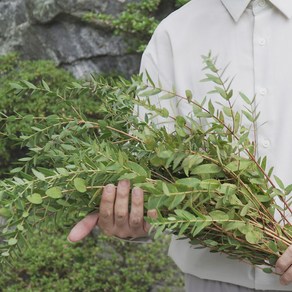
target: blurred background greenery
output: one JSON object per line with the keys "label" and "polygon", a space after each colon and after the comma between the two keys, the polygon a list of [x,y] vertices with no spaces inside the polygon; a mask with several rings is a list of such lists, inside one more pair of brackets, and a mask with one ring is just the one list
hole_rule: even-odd
{"label": "blurred background greenery", "polygon": [[[141,55],[153,32],[163,18],[190,0],[153,0],[125,1],[111,0],[107,1],[89,0],[78,1],[38,0],[0,1],[0,112],[6,115],[29,114],[39,116],[68,111],[68,104],[59,102],[57,98],[38,95],[13,94],[9,83],[26,80],[36,85],[44,79],[52,89],[61,89],[80,78],[86,78],[89,74],[116,75],[130,76],[138,71]],[[71,244],[66,241],[67,229],[61,228],[55,232],[52,228],[35,234],[31,241],[31,247],[23,252],[23,256],[15,261],[0,274],[0,291],[7,291],[183,291],[183,276],[167,256],[167,249],[170,238],[166,237],[151,244],[134,244],[94,234],[79,244]],[[29,120],[20,122],[12,128],[7,128],[0,120],[0,134],[4,131],[9,133],[8,137],[0,137],[0,178],[8,177],[10,169],[14,168],[18,159],[25,155],[25,150],[18,145],[17,138],[24,129],[27,135],[33,123]],[[96,118],[94,110],[102,102],[95,96],[81,95],[74,101],[74,106],[91,119]]]}

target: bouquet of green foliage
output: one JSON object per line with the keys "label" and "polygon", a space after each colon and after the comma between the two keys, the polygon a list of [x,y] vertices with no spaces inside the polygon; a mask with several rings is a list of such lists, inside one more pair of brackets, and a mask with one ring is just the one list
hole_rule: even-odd
{"label": "bouquet of green foliage", "polygon": [[[158,209],[158,218],[149,220],[158,236],[166,229],[181,237],[188,238],[192,244],[207,247],[213,252],[225,252],[232,258],[241,259],[255,265],[266,265],[264,271],[271,272],[276,260],[292,242],[292,228],[284,212],[291,211],[289,201],[285,199],[292,189],[291,185],[286,188],[278,177],[272,175],[272,169],[266,170],[267,158],[255,158],[255,145],[249,138],[250,128],[242,125],[243,118],[249,120],[252,128],[258,118],[254,111],[253,100],[249,100],[243,93],[239,94],[246,106],[241,112],[234,111],[231,81],[223,79],[225,70],[219,70],[211,54],[203,57],[207,72],[205,81],[214,82],[214,92],[223,98],[219,109],[215,109],[211,99],[198,102],[188,89],[184,97],[157,87],[148,75],[146,84],[140,76],[132,77],[131,81],[102,79],[74,83],[63,92],[53,92],[44,81],[39,87],[24,81],[12,85],[14,92],[41,93],[47,96],[59,96],[64,102],[70,97],[88,93],[95,94],[103,103],[96,111],[103,118],[89,122],[73,105],[70,113],[44,117],[24,116],[1,116],[2,136],[9,135],[9,127],[20,120],[34,120],[33,134],[22,133],[18,140],[29,150],[27,156],[20,159],[16,168],[12,170],[13,177],[0,181],[0,215],[6,218],[6,224],[1,227],[0,259],[2,263],[24,246],[31,232],[47,222],[55,220],[56,224],[64,224],[69,220],[74,220],[99,209],[100,195],[104,185],[128,178],[132,185],[141,187],[145,192],[145,205],[147,209]],[[171,116],[167,110],[151,103],[151,97],[159,95],[163,99],[186,100],[192,108],[193,117]],[[173,132],[158,126],[151,120],[151,116],[166,118],[173,122]],[[145,107],[150,114],[143,119],[132,113],[136,107]],[[282,200],[284,208],[278,206],[275,202],[276,197]],[[281,223],[274,219],[275,211],[281,216]],[[202,118],[208,123],[199,123]]]}

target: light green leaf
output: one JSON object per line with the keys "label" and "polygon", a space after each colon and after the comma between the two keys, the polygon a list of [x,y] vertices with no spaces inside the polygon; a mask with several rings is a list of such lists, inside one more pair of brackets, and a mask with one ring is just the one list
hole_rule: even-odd
{"label": "light green leaf", "polygon": [[27,196],[27,199],[30,203],[38,205],[38,204],[42,204],[43,200],[40,194],[36,193],[32,193],[34,194]]}
{"label": "light green leaf", "polygon": [[203,164],[198,166],[193,169],[191,173],[194,174],[202,175],[203,174],[215,174],[220,172],[221,170],[221,169],[218,165],[212,164]]}
{"label": "light green leaf", "polygon": [[57,172],[61,175],[64,176],[68,176],[69,174],[69,172],[64,168],[56,168]]}
{"label": "light green leaf", "polygon": [[184,194],[180,195],[178,195],[174,196],[174,198],[169,207],[170,210],[174,209],[176,207],[184,200],[186,195]]}
{"label": "light green leaf", "polygon": [[220,222],[221,221],[225,221],[229,220],[229,218],[228,214],[224,212],[219,210],[214,210],[216,211],[211,211],[209,214],[209,215],[212,219],[212,220]]}
{"label": "light green leaf", "polygon": [[40,172],[34,169],[32,169],[33,174],[39,179],[43,181],[46,179],[43,173]]}
{"label": "light green leaf", "polygon": [[220,181],[213,179],[206,179],[208,180],[204,180],[200,183],[200,187],[203,189],[208,190],[214,190],[219,188],[220,186]]}
{"label": "light green leaf", "polygon": [[86,183],[84,179],[80,178],[75,178],[74,181],[74,185],[77,191],[81,193],[85,193],[87,190]]}
{"label": "light green leaf", "polygon": [[122,176],[120,176],[118,180],[131,180],[137,177],[137,174],[135,173],[127,173],[123,174]]}
{"label": "light green leaf", "polygon": [[8,241],[8,245],[11,246],[16,245],[18,241],[16,238],[10,238]]}
{"label": "light green leaf", "polygon": [[129,161],[127,164],[127,165],[131,170],[135,172],[140,176],[142,176],[147,177],[147,173],[145,169],[141,166],[138,164],[134,162]]}
{"label": "light green leaf", "polygon": [[258,244],[261,240],[263,237],[263,233],[259,230],[253,229],[255,230],[250,230],[245,236],[246,239],[249,243],[254,244]]}
{"label": "light green leaf", "polygon": [[61,188],[57,187],[53,187],[51,188],[46,191],[46,195],[49,197],[53,198],[54,199],[58,199],[63,197]]}

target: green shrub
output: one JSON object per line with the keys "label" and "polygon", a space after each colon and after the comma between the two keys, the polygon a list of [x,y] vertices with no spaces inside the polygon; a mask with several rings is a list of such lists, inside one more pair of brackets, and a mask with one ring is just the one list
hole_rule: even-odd
{"label": "green shrub", "polygon": [[[99,14],[91,12],[84,15],[84,20],[102,25],[114,31],[116,35],[124,36],[129,45],[130,51],[142,52],[150,39],[154,31],[161,20],[165,15],[162,18],[160,14],[161,9],[166,2],[163,0],[141,0],[141,1],[130,3],[126,5],[124,11],[122,11],[118,17],[106,14]],[[189,0],[172,0],[168,1],[167,5],[171,5],[171,9],[174,10],[189,2]]]}
{"label": "green shrub", "polygon": [[[61,102],[59,97],[44,95],[40,93],[24,93],[15,94],[15,91],[10,90],[12,82],[23,80],[29,81],[37,86],[44,80],[52,90],[60,89],[60,91],[76,80],[71,74],[62,69],[58,69],[54,63],[50,61],[26,61],[22,60],[15,54],[11,54],[4,56],[0,56],[0,115],[14,116],[31,114],[40,117],[62,112],[66,113],[71,110],[69,101],[71,96],[66,96],[67,101]],[[16,144],[17,136],[24,131],[28,134],[32,126],[34,126],[33,122],[28,119],[15,124],[11,129],[4,128],[6,124],[0,122],[0,177],[8,173],[13,163],[20,157],[24,155],[25,149],[20,149],[20,146]],[[71,101],[72,104],[89,117],[95,117],[94,111],[99,104],[99,99],[93,95],[84,95],[80,94],[78,98]],[[8,132],[9,136],[4,139],[1,135],[1,132]]]}
{"label": "green shrub", "polygon": [[65,235],[67,231],[60,231],[56,233],[47,230],[41,234],[37,234],[30,240],[31,248],[26,250],[21,258],[17,259],[11,263],[11,267],[7,266],[0,276],[0,283],[1,291],[9,292],[16,291],[60,291],[64,292],[68,291],[134,291],[149,291],[154,285],[163,283],[163,291],[172,291],[169,287],[183,287],[182,275],[166,255],[167,246],[169,241],[168,236],[153,243],[139,244],[126,242],[102,236],[91,236],[82,242],[75,244],[68,243]]}

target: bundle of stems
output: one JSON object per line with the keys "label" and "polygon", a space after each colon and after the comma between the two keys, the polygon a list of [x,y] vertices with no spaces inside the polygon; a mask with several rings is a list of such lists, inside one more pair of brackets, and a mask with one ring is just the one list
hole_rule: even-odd
{"label": "bundle of stems", "polygon": [[[216,59],[210,54],[203,57],[206,72],[206,81],[215,84],[211,96],[199,101],[187,89],[184,96],[162,89],[153,82],[147,73],[146,83],[141,76],[133,76],[130,81],[121,78],[114,80],[100,78],[74,84],[63,92],[53,92],[44,81],[39,88],[25,81],[11,85],[16,94],[25,92],[32,95],[39,90],[47,95],[58,95],[62,103],[79,94],[93,93],[102,101],[96,110],[102,118],[94,121],[88,120],[73,107],[71,113],[41,117],[15,115],[8,117],[1,113],[2,137],[10,135],[10,127],[21,118],[33,123],[32,133],[23,133],[18,139],[28,150],[27,156],[20,159],[17,167],[12,170],[12,178],[0,180],[0,215],[6,217],[6,223],[1,228],[0,259],[3,264],[12,256],[17,255],[35,229],[54,220],[56,224],[67,224],[93,211],[98,211],[102,189],[106,184],[128,179],[132,186],[139,186],[145,191],[145,209],[158,209],[158,219],[148,219],[158,236],[167,229],[180,238],[189,238],[191,245],[207,247],[213,252],[227,253],[231,258],[243,260],[255,265],[264,265],[263,270],[269,273],[280,255],[292,244],[292,229],[286,214],[291,214],[290,202],[287,198],[292,189],[291,185],[286,187],[280,179],[272,174],[272,168],[267,169],[267,157],[256,157],[256,143],[250,138],[260,115],[256,112],[255,99],[250,99],[242,93],[238,94],[245,107],[240,111],[234,111],[234,94],[231,88],[232,80],[224,77],[225,69],[221,70],[216,67]],[[161,100],[174,104],[184,102],[190,107],[192,114],[188,116],[172,116],[167,109],[159,106]],[[212,101],[214,94],[222,100],[219,106]],[[141,108],[147,113],[142,117],[135,111]],[[244,125],[243,120],[248,121],[249,126]],[[165,127],[162,122],[169,123]]]}

